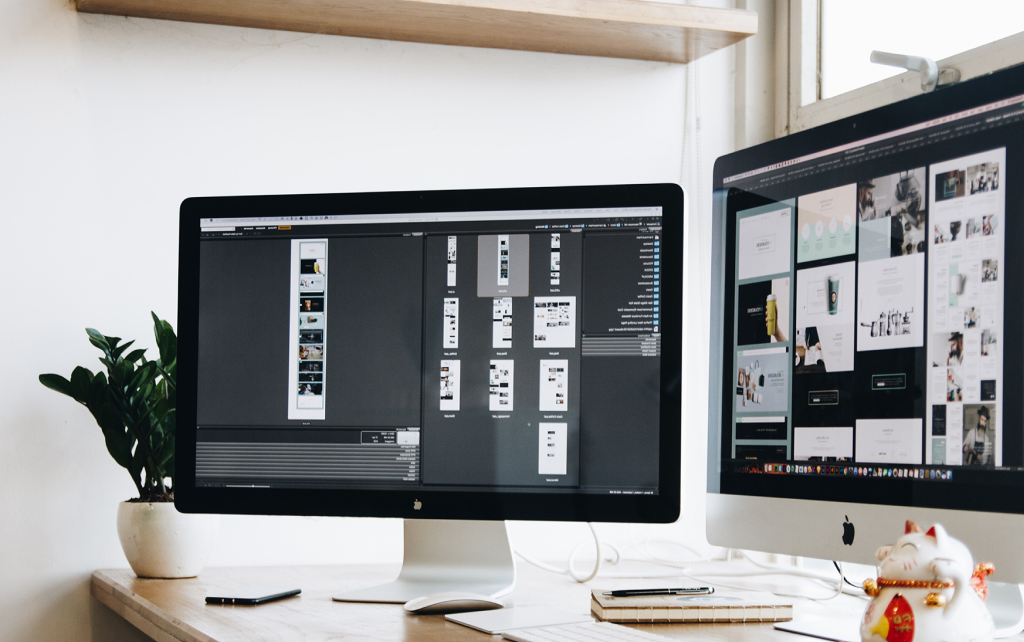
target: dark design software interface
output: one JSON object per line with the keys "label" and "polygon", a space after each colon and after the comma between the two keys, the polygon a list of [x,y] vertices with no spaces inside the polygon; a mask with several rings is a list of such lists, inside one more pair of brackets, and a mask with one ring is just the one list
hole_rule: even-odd
{"label": "dark design software interface", "polygon": [[656,494],[659,470],[661,207],[471,213],[205,219],[201,223],[196,485],[308,488],[437,488],[633,494]]}
{"label": "dark design software interface", "polygon": [[736,473],[809,474],[850,477],[887,477],[951,481],[954,476],[965,481],[987,470],[1017,468],[1024,464],[1024,430],[1003,418],[1021,416],[1021,396],[1012,392],[1021,348],[1021,301],[1006,295],[1006,276],[1021,274],[1019,251],[1021,186],[1006,178],[1022,162],[1024,116],[1019,97],[723,179],[728,201],[729,291],[726,307],[730,333],[726,343],[727,381],[722,460],[725,469]]}

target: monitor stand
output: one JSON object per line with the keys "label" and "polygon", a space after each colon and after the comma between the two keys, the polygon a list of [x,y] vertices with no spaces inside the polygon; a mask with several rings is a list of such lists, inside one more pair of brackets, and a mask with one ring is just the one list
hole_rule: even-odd
{"label": "monitor stand", "polygon": [[408,520],[404,520],[404,561],[400,574],[393,583],[343,593],[333,596],[334,601],[351,602],[403,603],[415,598],[436,593],[455,591],[477,593],[496,598],[510,593],[515,589],[516,569],[504,521],[434,520]]}
{"label": "monitor stand", "polygon": [[989,581],[988,586],[988,595],[985,603],[993,619],[996,631],[994,637],[1001,638],[1010,637],[1024,631],[1024,585]]}
{"label": "monitor stand", "polygon": [[[1005,638],[1014,636],[1024,631],[1024,585],[995,582],[988,582],[988,595],[985,603],[995,623],[995,638]],[[794,620],[789,622],[780,622],[775,624],[776,629],[837,642],[860,642],[860,619],[845,619],[809,621]]]}

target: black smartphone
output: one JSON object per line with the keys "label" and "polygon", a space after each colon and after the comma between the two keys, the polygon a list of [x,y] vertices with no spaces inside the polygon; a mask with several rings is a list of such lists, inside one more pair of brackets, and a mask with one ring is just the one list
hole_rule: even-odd
{"label": "black smartphone", "polygon": [[235,591],[214,593],[205,598],[206,603],[217,605],[257,605],[301,594],[301,589],[291,589],[285,590],[261,588],[251,588]]}

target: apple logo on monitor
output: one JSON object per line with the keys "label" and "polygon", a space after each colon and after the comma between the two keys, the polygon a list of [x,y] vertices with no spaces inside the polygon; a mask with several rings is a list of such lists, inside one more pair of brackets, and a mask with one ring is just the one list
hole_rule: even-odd
{"label": "apple logo on monitor", "polygon": [[417,511],[421,509],[422,505],[421,501],[417,499],[414,499],[413,508]]}
{"label": "apple logo on monitor", "polygon": [[846,520],[843,524],[843,533],[842,540],[845,545],[852,545],[855,537],[855,526],[849,521],[848,516],[843,515]]}

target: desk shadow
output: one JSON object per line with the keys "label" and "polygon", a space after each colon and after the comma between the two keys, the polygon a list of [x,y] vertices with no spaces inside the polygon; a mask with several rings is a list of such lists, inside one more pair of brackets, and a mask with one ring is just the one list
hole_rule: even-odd
{"label": "desk shadow", "polygon": [[89,601],[90,641],[95,642],[152,642],[151,638],[143,633],[90,594]]}

